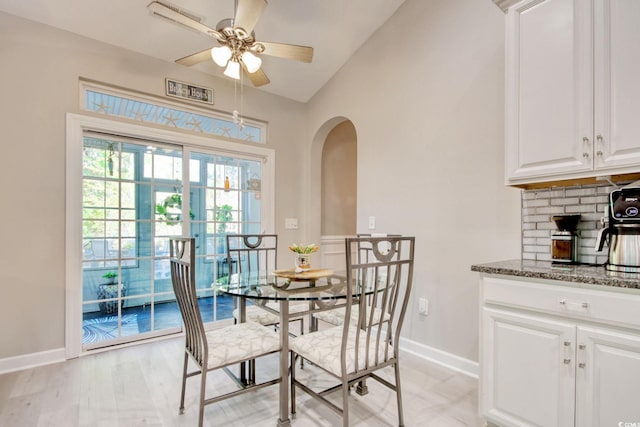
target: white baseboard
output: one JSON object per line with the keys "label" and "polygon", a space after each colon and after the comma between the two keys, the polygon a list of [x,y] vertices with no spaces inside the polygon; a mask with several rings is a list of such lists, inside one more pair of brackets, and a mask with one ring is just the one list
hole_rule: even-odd
{"label": "white baseboard", "polygon": [[[444,351],[407,339],[401,338],[400,347],[402,351],[408,352],[416,356],[471,377],[475,378],[479,378],[479,365],[478,363]],[[0,374],[12,372],[44,365],[66,361],[66,356],[64,348],[57,349],[0,359]]]}
{"label": "white baseboard", "polygon": [[12,372],[35,367],[55,363],[62,362],[66,360],[65,348],[60,348],[58,349],[50,350],[41,352],[0,359],[0,374]]}
{"label": "white baseboard", "polygon": [[400,338],[400,350],[408,352],[418,357],[440,365],[449,369],[456,371],[473,378],[479,378],[479,363],[453,354],[404,338]]}

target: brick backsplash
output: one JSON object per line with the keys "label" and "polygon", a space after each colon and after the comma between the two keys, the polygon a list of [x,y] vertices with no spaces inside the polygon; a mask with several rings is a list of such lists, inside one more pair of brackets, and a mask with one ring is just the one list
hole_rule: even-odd
{"label": "brick backsplash", "polygon": [[[552,219],[553,215],[576,214],[582,215],[578,224],[578,262],[604,264],[607,260],[607,253],[606,244],[603,252],[596,252],[594,248],[598,232],[602,226],[600,221],[604,214],[604,210],[607,205],[609,193],[619,187],[606,184],[601,184],[559,187],[554,187],[546,189],[523,190],[521,194],[522,244],[522,259],[551,261],[551,236],[557,228]],[[627,183],[618,183],[622,185]]]}

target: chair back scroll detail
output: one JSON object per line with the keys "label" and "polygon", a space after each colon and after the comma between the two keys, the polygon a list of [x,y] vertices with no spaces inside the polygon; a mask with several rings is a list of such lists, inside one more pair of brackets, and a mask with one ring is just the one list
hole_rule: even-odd
{"label": "chair back scroll detail", "polygon": [[[227,256],[229,263],[231,273],[255,272],[260,271],[270,273],[277,268],[277,234],[230,234],[226,236],[227,242]],[[232,270],[235,264],[235,271]]]}

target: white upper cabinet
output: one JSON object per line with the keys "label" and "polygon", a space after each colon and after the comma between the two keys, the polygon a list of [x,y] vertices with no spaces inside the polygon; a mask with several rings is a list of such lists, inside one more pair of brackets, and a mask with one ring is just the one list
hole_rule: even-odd
{"label": "white upper cabinet", "polygon": [[640,59],[640,0],[525,0],[511,7],[507,15],[506,78],[506,182],[513,185],[640,171],[640,87],[638,82]]}
{"label": "white upper cabinet", "polygon": [[597,0],[595,4],[595,24],[594,31],[595,49],[594,68],[595,106],[594,124],[595,146],[595,169],[634,166],[634,172],[640,171],[640,0]]}

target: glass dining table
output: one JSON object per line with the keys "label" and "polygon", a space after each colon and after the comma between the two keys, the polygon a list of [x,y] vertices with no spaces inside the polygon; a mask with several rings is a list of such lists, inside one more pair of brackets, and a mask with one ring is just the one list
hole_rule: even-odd
{"label": "glass dining table", "polygon": [[[246,319],[246,304],[247,299],[269,311],[279,315],[280,322],[279,327],[281,347],[279,362],[279,372],[281,380],[279,386],[279,418],[276,426],[290,426],[289,411],[289,383],[288,379],[289,365],[289,322],[290,318],[289,307],[291,302],[307,302],[309,306],[309,318],[311,330],[317,329],[316,319],[311,315],[316,312],[332,309],[346,302],[347,294],[346,277],[328,270],[309,271],[308,274],[296,274],[291,270],[276,270],[274,274],[256,273],[241,273],[231,275],[227,285],[216,285],[216,290],[235,297],[238,301],[239,321],[243,323]],[[279,311],[267,306],[267,302],[279,302]],[[354,296],[360,292],[358,287],[354,287]],[[297,310],[296,315],[301,314]]]}

